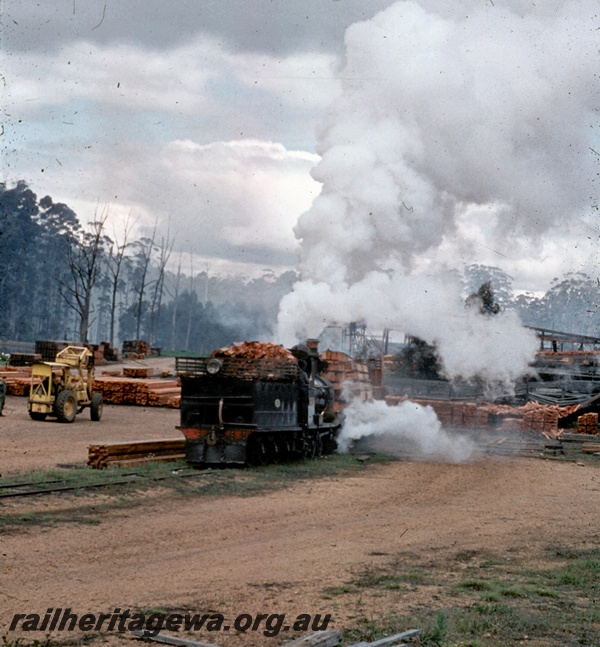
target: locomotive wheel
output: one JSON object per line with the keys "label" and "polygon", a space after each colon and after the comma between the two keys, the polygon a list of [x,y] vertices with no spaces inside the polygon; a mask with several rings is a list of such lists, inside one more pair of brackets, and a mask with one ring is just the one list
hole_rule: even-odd
{"label": "locomotive wheel", "polygon": [[303,458],[309,460],[314,458],[316,454],[317,448],[316,435],[311,434],[305,436],[304,440],[303,453]]}
{"label": "locomotive wheel", "polygon": [[269,454],[263,438],[254,436],[250,437],[252,441],[248,448],[248,463],[257,466],[269,464]]}
{"label": "locomotive wheel", "polygon": [[260,439],[258,443],[258,465],[266,465],[270,462],[269,457],[269,453],[268,448],[266,444],[266,439]]}
{"label": "locomotive wheel", "polygon": [[314,457],[318,457],[322,456],[323,452],[323,443],[321,435],[317,433],[314,438],[315,448]]}
{"label": "locomotive wheel", "polygon": [[273,456],[274,462],[279,463],[285,463],[290,459],[291,451],[290,443],[286,437],[279,437],[273,440]]}

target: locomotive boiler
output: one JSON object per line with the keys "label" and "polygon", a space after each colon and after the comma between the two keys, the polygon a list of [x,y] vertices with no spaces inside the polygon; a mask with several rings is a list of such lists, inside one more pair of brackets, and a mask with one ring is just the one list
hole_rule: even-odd
{"label": "locomotive boiler", "polygon": [[273,344],[257,342],[247,342],[214,351],[206,358],[176,358],[176,367],[181,383],[180,429],[186,439],[186,460],[193,464],[243,464],[258,465],[302,458],[312,458],[336,449],[335,439],[341,424],[341,417],[333,411],[334,386],[319,373],[325,366],[314,346],[299,345],[289,349]]}

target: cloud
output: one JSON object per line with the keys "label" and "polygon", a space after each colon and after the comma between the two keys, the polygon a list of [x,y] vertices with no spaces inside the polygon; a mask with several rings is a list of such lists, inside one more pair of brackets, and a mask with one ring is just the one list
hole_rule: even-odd
{"label": "cloud", "polygon": [[15,52],[38,50],[51,52],[66,42],[86,38],[100,44],[121,42],[138,43],[146,49],[169,50],[190,39],[207,36],[222,43],[232,50],[243,52],[263,52],[278,56],[300,51],[323,52],[337,52],[341,46],[344,29],[351,23],[370,16],[388,5],[390,0],[344,0],[340,2],[324,2],[320,0],[304,0],[300,4],[285,0],[201,0],[178,0],[175,4],[158,0],[129,0],[125,3],[106,3],[95,0],[55,0],[50,3],[33,3],[20,0],[3,0],[3,45]]}
{"label": "cloud", "polygon": [[282,144],[252,140],[218,142],[202,145],[190,140],[174,140],[157,149],[151,148],[142,151],[137,147],[121,154],[122,166],[103,167],[103,176],[94,181],[117,193],[120,204],[128,205],[134,214],[143,214],[142,222],[149,229],[156,218],[163,234],[169,222],[172,236],[176,236],[176,247],[193,251],[206,257],[219,257],[257,263],[262,267],[271,263],[293,265],[298,244],[291,230],[299,214],[309,206],[318,188],[308,172],[316,160],[316,155],[300,151],[288,151]]}
{"label": "cloud", "polygon": [[276,113],[281,123],[280,133],[291,133],[291,139],[301,137],[316,112],[334,96],[339,82],[333,78],[334,57],[324,55],[279,57],[241,56],[208,39],[195,39],[164,53],[124,44],[101,45],[82,41],[63,46],[49,57],[34,51],[12,60],[7,70],[7,111],[11,115],[6,123],[4,180],[27,179],[35,191],[84,209],[78,213],[83,222],[92,218],[98,204],[111,203],[111,211],[119,216],[131,212],[148,231],[157,221],[163,234],[169,222],[178,244],[207,258],[226,259],[239,263],[290,267],[295,264],[298,244],[293,235],[293,224],[316,196],[317,185],[309,173],[319,158],[314,154],[266,137],[273,132],[272,119]]}

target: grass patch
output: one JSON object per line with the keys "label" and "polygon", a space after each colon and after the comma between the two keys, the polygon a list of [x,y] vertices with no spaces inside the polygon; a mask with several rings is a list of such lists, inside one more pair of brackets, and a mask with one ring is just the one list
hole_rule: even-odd
{"label": "grass patch", "polygon": [[360,589],[366,589],[400,590],[403,589],[408,590],[411,586],[420,585],[427,583],[427,577],[423,568],[412,566],[405,570],[400,563],[395,563],[384,569],[367,570],[362,572],[352,581],[352,585]]}
{"label": "grass patch", "polygon": [[[347,633],[347,642],[372,641],[410,629],[421,629],[421,636],[411,639],[410,644],[446,647],[490,647],[500,645],[532,644],[537,647],[600,646],[600,549],[570,549],[552,551],[547,558],[546,566],[531,568],[526,557],[518,561],[491,557],[478,565],[458,572],[452,559],[420,565],[412,562],[409,567],[399,558],[383,568],[366,571],[351,580],[347,587],[345,604],[360,603],[365,592],[372,591],[383,609],[397,608],[400,597],[409,602],[412,595],[429,603],[412,609],[411,614],[383,614],[378,618],[358,618],[353,629]],[[465,573],[475,573],[477,577],[464,577]]]}

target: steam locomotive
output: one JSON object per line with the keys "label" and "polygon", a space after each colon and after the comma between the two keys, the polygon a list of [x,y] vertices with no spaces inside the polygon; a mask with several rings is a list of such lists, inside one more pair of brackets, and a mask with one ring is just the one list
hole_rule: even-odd
{"label": "steam locomotive", "polygon": [[257,465],[303,458],[311,458],[334,451],[336,445],[335,439],[341,425],[341,417],[333,411],[334,391],[332,383],[319,374],[325,367],[314,345],[300,345],[288,350],[281,346],[256,342],[246,343],[214,351],[209,358],[176,358],[176,369],[181,382],[180,429],[186,439],[186,460],[192,464],[242,464]]}

